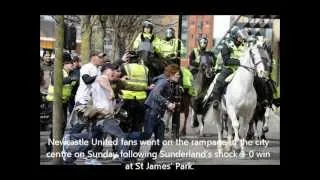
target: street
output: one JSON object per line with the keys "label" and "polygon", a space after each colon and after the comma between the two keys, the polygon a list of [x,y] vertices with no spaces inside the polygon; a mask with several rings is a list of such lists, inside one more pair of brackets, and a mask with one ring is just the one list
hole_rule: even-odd
{"label": "street", "polygon": [[[185,163],[189,162],[194,165],[280,165],[280,159],[280,113],[271,113],[271,118],[269,124],[269,131],[266,135],[268,145],[255,145],[255,142],[251,145],[246,146],[246,157],[233,156],[233,153],[217,154],[217,145],[211,145],[207,146],[201,145],[192,145],[195,141],[199,142],[217,140],[216,126],[210,124],[206,125],[204,130],[205,134],[205,137],[199,137],[198,132],[199,132],[198,128],[191,128],[190,119],[187,124],[187,136],[180,137],[181,141],[187,140],[187,144],[181,145],[176,144],[163,146],[163,153],[170,155],[172,153],[179,151],[185,153],[189,153],[202,152],[211,153],[211,157],[198,158],[186,157],[160,157],[156,162],[160,164],[165,164],[173,162]],[[48,165],[52,164],[52,160],[46,157],[44,144],[45,144],[49,135],[49,131],[42,131],[40,134],[40,165]],[[119,162],[113,161],[111,157],[98,159],[104,165],[119,165]],[[149,151],[150,147],[149,145],[142,145],[140,152],[145,153]],[[84,159],[78,159],[75,163],[78,165],[84,165]],[[104,146],[104,151],[112,151],[112,146]],[[165,137],[166,140],[172,140],[167,133]],[[181,113],[181,127],[183,123],[183,116]],[[142,162],[142,157],[137,162]],[[107,139],[111,139],[109,135]],[[260,141],[256,143],[262,143]]]}

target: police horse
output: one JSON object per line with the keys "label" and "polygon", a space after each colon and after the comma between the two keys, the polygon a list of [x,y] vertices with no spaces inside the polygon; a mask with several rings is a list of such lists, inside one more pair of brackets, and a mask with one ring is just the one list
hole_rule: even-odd
{"label": "police horse", "polygon": [[151,83],[153,78],[163,73],[163,67],[159,60],[156,58],[154,48],[151,41],[152,40],[146,39],[142,41],[141,41],[137,50],[137,53],[140,59],[144,65],[148,67],[148,81],[150,85]]}
{"label": "police horse", "polygon": [[[254,87],[257,93],[257,104],[255,112],[251,121],[249,125],[249,130],[246,139],[249,140],[254,138],[257,139],[266,139],[265,134],[268,130],[268,122],[270,119],[270,113],[273,101],[274,101],[273,97],[273,93],[276,89],[272,79],[268,78],[261,78],[256,75],[254,78]],[[257,47],[259,51],[267,74],[269,75],[272,71],[272,59],[271,44],[266,42],[257,43]]]}
{"label": "police horse", "polygon": [[222,152],[222,129],[223,121],[226,119],[228,130],[228,142],[226,146],[227,151],[231,151],[232,139],[232,134],[234,131],[234,139],[236,150],[244,151],[244,144],[240,142],[240,138],[243,139],[245,138],[248,130],[249,124],[254,114],[256,108],[257,102],[257,95],[256,91],[253,85],[254,77],[257,72],[258,77],[263,78],[265,75],[265,67],[258,48],[257,45],[253,45],[245,50],[243,55],[240,59],[240,65],[238,69],[234,72],[233,77],[231,81],[228,85],[225,92],[222,97],[221,102],[218,108],[214,110],[213,106],[209,106],[209,111],[213,112],[211,116],[205,116],[205,119],[210,118],[213,120],[216,125],[218,134],[218,151]]}
{"label": "police horse", "polygon": [[[215,74],[214,72],[215,58],[214,54],[208,51],[204,51],[200,56],[200,62],[198,72],[195,74],[193,83],[194,87],[195,90],[197,94],[196,96],[192,96],[188,93],[188,89],[185,89],[183,94],[182,101],[182,107],[181,112],[184,112],[184,122],[182,130],[181,135],[186,135],[186,127],[189,114],[189,108],[191,104],[191,108],[193,111],[193,117],[191,118],[191,122],[194,128],[200,126],[200,131],[202,131],[204,122],[204,114],[206,111],[206,109],[201,108],[201,102],[210,84],[214,78]],[[198,121],[198,115],[202,116],[201,117],[201,122]]]}

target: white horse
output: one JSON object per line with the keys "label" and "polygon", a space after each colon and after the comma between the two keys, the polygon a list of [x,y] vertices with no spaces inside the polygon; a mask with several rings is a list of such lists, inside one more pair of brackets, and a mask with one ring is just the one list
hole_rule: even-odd
{"label": "white horse", "polygon": [[231,146],[232,142],[232,129],[234,132],[234,142],[238,151],[239,143],[242,154],[244,151],[244,143],[240,143],[240,139],[244,140],[246,136],[248,129],[249,125],[249,121],[251,120],[255,110],[257,102],[257,95],[253,85],[254,77],[255,72],[257,72],[259,77],[265,77],[265,68],[263,63],[259,52],[257,46],[252,46],[245,50],[242,57],[240,57],[240,66],[235,72],[232,80],[227,87],[226,92],[223,96],[219,107],[216,111],[212,106],[210,107],[213,112],[213,117],[215,122],[217,126],[218,136],[218,151],[222,150],[221,140],[222,142],[222,127],[223,119],[227,119],[228,135],[228,142],[227,151],[230,151]]}

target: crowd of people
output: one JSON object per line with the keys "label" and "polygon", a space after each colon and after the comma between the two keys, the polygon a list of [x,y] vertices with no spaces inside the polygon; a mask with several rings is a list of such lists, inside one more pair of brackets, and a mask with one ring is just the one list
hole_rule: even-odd
{"label": "crowd of people", "polygon": [[[126,140],[135,140],[139,141],[148,140],[154,133],[154,139],[159,141],[159,145],[152,145],[150,151],[159,154],[164,140],[165,128],[163,118],[165,111],[175,111],[177,104],[173,99],[176,95],[176,89],[192,88],[193,78],[199,67],[201,53],[210,51],[207,48],[208,40],[205,36],[198,40],[198,46],[193,49],[189,56],[190,68],[182,71],[180,65],[180,57],[186,53],[185,47],[179,39],[175,37],[175,32],[174,28],[168,28],[163,39],[153,33],[153,23],[148,20],[143,23],[142,31],[137,37],[133,44],[132,51],[126,51],[120,60],[108,61],[104,52],[92,50],[89,63],[81,65],[81,58],[77,56],[72,57],[70,53],[64,52],[63,57],[63,84],[62,95],[64,140],[70,141],[82,138],[88,140],[95,139],[104,139],[107,134],[119,142]],[[232,34],[234,44],[223,48],[221,52],[224,64],[212,97],[215,103],[220,98],[224,80],[229,73],[230,67],[235,68],[239,63],[239,55],[244,39],[240,31],[236,30]],[[54,84],[53,63],[49,53],[44,53],[40,66],[40,92],[47,94],[46,99],[51,104],[54,100]],[[140,148],[140,143],[134,146],[125,146],[120,143],[113,147],[115,154],[114,158],[119,160],[123,163],[136,161],[136,158],[126,158],[121,156],[122,152],[132,151],[139,152]],[[154,73],[148,64],[140,60],[140,51],[150,49],[151,57],[159,62],[157,67],[158,73]],[[62,150],[74,153],[79,151],[87,153],[89,150],[102,151],[103,146],[79,146],[75,148],[64,146]],[[128,114],[122,119],[117,119],[118,109],[124,109]],[[70,158],[64,158],[64,163],[71,164],[76,160],[74,156]],[[144,163],[155,163],[155,158],[144,158]],[[48,152],[53,149],[49,142],[46,146]],[[90,163],[99,164],[94,158]],[[191,96],[197,95],[193,91],[189,91]],[[49,138],[52,139],[52,129]],[[181,81],[182,77],[187,80]]]}

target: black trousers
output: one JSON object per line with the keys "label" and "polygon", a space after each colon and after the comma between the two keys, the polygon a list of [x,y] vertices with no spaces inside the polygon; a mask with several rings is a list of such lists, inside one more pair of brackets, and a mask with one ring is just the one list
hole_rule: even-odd
{"label": "black trousers", "polygon": [[144,120],[145,111],[144,102],[146,100],[124,100],[124,104],[123,107],[128,113],[128,117],[125,121],[121,121],[120,126],[124,132],[141,131],[143,126]]}
{"label": "black trousers", "polygon": [[213,99],[218,100],[220,100],[222,93],[222,92],[224,89],[227,83],[226,84],[225,80],[229,75],[233,73],[232,69],[228,68],[223,68],[220,73],[218,77],[217,78],[216,82],[213,89]]}

